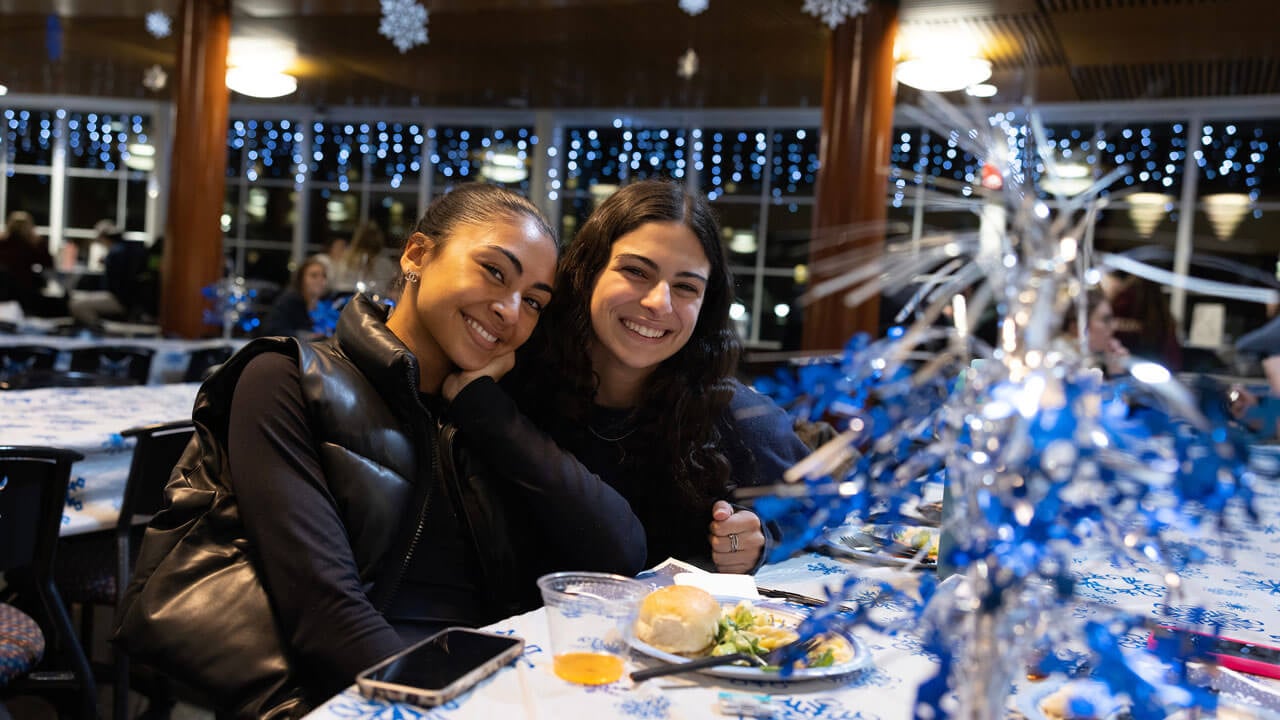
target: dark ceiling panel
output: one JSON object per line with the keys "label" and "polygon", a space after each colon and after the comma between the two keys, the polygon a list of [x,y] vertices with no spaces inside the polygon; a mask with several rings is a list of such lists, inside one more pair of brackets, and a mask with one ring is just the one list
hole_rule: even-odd
{"label": "dark ceiling panel", "polygon": [[[800,0],[711,0],[708,11],[692,18],[678,9],[676,0],[422,0],[430,10],[430,43],[402,54],[377,33],[380,5],[372,0],[233,0],[233,34],[273,34],[295,38],[300,58],[291,71],[299,76],[299,91],[288,101],[319,105],[447,105],[503,107],[791,107],[820,105],[828,28],[800,10]],[[900,0],[902,31],[958,32],[973,39],[993,65],[1004,98],[1018,98],[1031,86],[1041,102],[1276,92],[1276,27],[1280,27],[1280,0]],[[176,38],[157,40],[146,33],[141,17],[156,8],[176,13],[179,0],[0,0],[0,81],[17,93],[104,94],[129,97],[158,97],[140,86],[144,68],[157,63],[175,76]],[[62,12],[61,60],[50,62],[46,43],[48,14]],[[700,70],[690,81],[676,77],[676,60],[690,47],[699,53]]]}

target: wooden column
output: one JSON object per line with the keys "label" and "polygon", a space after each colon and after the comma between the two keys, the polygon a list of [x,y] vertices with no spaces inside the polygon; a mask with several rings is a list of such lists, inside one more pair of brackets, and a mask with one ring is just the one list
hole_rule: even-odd
{"label": "wooden column", "polygon": [[178,66],[174,87],[175,116],[170,169],[169,194],[161,284],[160,320],[164,332],[191,338],[215,333],[219,329],[203,323],[203,312],[209,305],[200,290],[222,278],[223,256],[220,223],[224,193],[229,92],[225,84],[226,60],[230,30],[230,0],[182,0],[180,8]]}
{"label": "wooden column", "polygon": [[[840,272],[823,274],[818,261],[864,247],[883,248],[884,232],[856,239],[844,237],[847,228],[886,222],[886,186],[895,92],[893,47],[897,29],[898,0],[873,0],[868,12],[838,26],[831,34],[826,61],[820,158],[810,255],[810,287]],[[846,307],[839,293],[805,306],[803,344],[805,350],[839,349],[856,331],[878,332],[878,297],[853,308]]]}

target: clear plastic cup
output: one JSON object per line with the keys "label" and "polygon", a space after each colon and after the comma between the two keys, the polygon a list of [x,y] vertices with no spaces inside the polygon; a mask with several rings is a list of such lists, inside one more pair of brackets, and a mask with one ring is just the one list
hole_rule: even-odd
{"label": "clear plastic cup", "polygon": [[622,676],[640,603],[649,590],[648,586],[636,580],[618,575],[592,572],[561,572],[543,576],[538,580],[548,619],[554,672],[562,679],[579,684],[598,685],[615,682]]}

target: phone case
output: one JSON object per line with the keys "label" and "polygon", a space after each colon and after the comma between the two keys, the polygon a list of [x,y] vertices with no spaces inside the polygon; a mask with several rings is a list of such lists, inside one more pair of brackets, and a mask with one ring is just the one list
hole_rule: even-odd
{"label": "phone case", "polygon": [[[461,627],[456,627],[443,630],[387,658],[357,675],[356,684],[362,695],[374,699],[381,699],[393,702],[404,702],[425,707],[434,707],[452,700],[521,655],[524,649],[524,641],[520,638],[489,633]],[[387,666],[412,653],[421,646],[432,642],[446,633],[467,633],[516,641],[512,646],[477,666],[441,690],[432,690],[375,679],[374,675]]]}
{"label": "phone case", "polygon": [[[1162,625],[1161,630],[1175,635],[1187,634],[1209,639],[1218,645],[1209,652],[1221,667],[1244,673],[1265,677],[1280,679],[1280,648],[1231,638]],[[1148,638],[1148,648],[1154,648],[1157,641],[1154,631]],[[1239,655],[1241,649],[1249,649],[1255,656]],[[1224,644],[1231,648],[1222,648]]]}

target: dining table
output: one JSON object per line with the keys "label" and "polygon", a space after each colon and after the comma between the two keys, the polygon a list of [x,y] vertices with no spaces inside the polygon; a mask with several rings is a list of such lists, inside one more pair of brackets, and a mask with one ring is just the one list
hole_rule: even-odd
{"label": "dining table", "polygon": [[237,350],[250,341],[241,338],[196,340],[169,338],[131,338],[56,336],[18,333],[20,334],[0,334],[0,346],[29,345],[45,346],[57,349],[59,353],[54,366],[56,370],[69,370],[70,350],[98,346],[124,346],[148,348],[155,351],[146,384],[157,384],[179,382],[183,380],[192,352],[214,347],[229,345]]}
{"label": "dining table", "polygon": [[113,387],[60,387],[0,392],[0,444],[61,447],[79,452],[85,457],[72,465],[70,484],[63,513],[61,534],[65,536],[91,532],[115,527],[132,458],[134,439],[122,437],[122,431],[138,426],[190,419],[199,383],[173,383],[160,385]]}
{"label": "dining table", "polygon": [[[310,720],[421,718],[435,720],[603,718],[642,718],[648,720],[743,717],[742,707],[764,708],[758,716],[786,720],[817,718],[828,720],[905,720],[912,718],[917,689],[937,672],[938,663],[913,630],[914,616],[899,599],[867,595],[887,633],[860,627],[854,631],[873,657],[869,667],[844,676],[801,682],[779,679],[769,682],[695,674],[674,675],[635,683],[626,676],[610,685],[580,686],[560,679],[553,672],[545,607],[502,620],[484,629],[525,639],[524,655],[454,700],[431,709],[363,697],[353,685],[310,713]],[[1153,622],[1217,625],[1221,635],[1256,643],[1280,646],[1280,483],[1262,479],[1255,485],[1257,520],[1238,509],[1228,512],[1229,532],[1204,531],[1194,536],[1170,536],[1168,548],[1174,553],[1203,549],[1207,557],[1180,573],[1181,591],[1170,596],[1164,568],[1093,547],[1074,556],[1075,601],[1064,607],[1062,623],[1080,623],[1118,609],[1141,614]],[[893,559],[870,562],[807,551],[763,566],[755,575],[756,586],[775,595],[785,592],[820,599],[852,578],[909,585],[912,571]],[[1043,720],[1027,703],[1066,681],[1064,677],[1019,676],[1007,703],[1014,717]],[[1119,639],[1121,647],[1137,649],[1147,644],[1147,631],[1132,631]],[[652,667],[663,662],[637,651],[630,655],[629,670]],[[1252,678],[1275,700],[1280,698],[1280,681]],[[724,702],[749,702],[726,709]]]}

